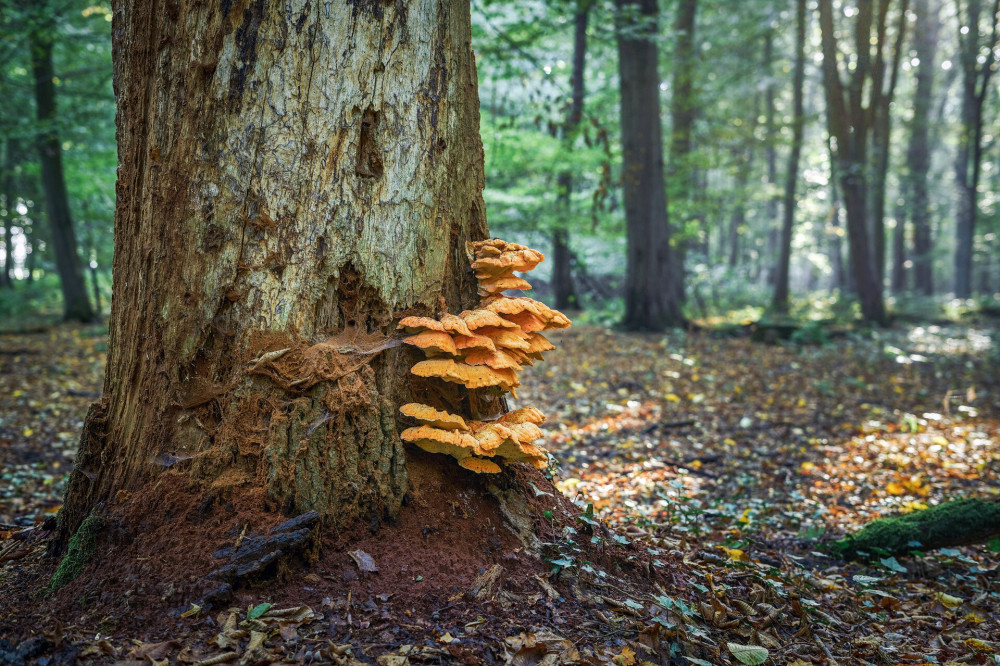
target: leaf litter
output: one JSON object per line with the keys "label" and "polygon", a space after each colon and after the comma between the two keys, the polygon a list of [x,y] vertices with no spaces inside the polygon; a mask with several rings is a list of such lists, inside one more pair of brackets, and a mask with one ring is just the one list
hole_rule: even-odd
{"label": "leaf litter", "polygon": [[[188,602],[171,615],[117,621],[107,605],[70,584],[84,610],[58,617],[33,609],[44,620],[33,630],[25,625],[24,605],[0,611],[0,661],[38,649],[99,663],[377,663],[854,664],[997,663],[1000,608],[999,543],[943,549],[865,563],[840,562],[827,544],[876,517],[922,509],[956,497],[997,498],[1000,446],[997,329],[924,327],[848,337],[823,347],[767,346],[704,334],[628,335],[592,328],[561,332],[544,371],[527,374],[520,397],[550,413],[545,438],[558,461],[552,480],[576,507],[551,495],[545,479],[529,475],[542,533],[547,520],[562,531],[544,533],[545,570],[527,574],[516,548],[498,546],[502,560],[448,592],[431,565],[402,573],[413,587],[431,584],[427,605],[383,582],[396,562],[378,544],[345,537],[338,568],[327,559],[279,577],[282,584],[240,591],[229,608],[208,611]],[[104,355],[101,331],[64,325],[39,334],[4,337],[5,354],[0,354],[0,462],[0,587],[23,583],[43,567],[45,525],[56,512],[86,406],[99,395]],[[651,586],[632,587],[613,566],[619,559],[648,572]],[[291,577],[309,604],[283,605]],[[416,528],[424,540],[449,530],[443,523]]]}

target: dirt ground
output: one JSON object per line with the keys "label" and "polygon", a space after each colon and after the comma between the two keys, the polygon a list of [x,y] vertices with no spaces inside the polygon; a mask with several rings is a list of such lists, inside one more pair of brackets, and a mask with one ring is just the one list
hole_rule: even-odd
{"label": "dirt ground", "polygon": [[[47,530],[57,509],[87,406],[100,395],[106,341],[102,328],[60,326],[38,333],[0,337],[0,663],[306,663],[729,664],[1000,663],[1000,542],[947,549],[861,563],[840,561],[828,544],[874,517],[917,510],[959,497],[997,498],[1000,493],[1000,330],[988,323],[969,326],[911,326],[875,333],[855,333],[818,345],[769,345],[706,333],[643,337],[583,326],[551,336],[559,348],[526,373],[515,407],[532,403],[548,414],[546,444],[555,457],[550,475],[516,466],[497,478],[475,477],[459,468],[443,482],[425,471],[450,459],[412,451],[413,492],[400,520],[394,525],[363,525],[347,534],[320,530],[294,556],[275,563],[258,582],[235,585],[230,597],[199,604],[219,581],[206,576],[226,562],[219,551],[267,534],[287,517],[267,513],[260,497],[218,498],[189,492],[178,475],[164,474],[153,492],[124,501],[98,540],[96,555],[78,579],[44,597],[57,561],[45,556]],[[542,557],[535,557],[510,528],[496,498],[517,487],[531,489],[525,501]]]}

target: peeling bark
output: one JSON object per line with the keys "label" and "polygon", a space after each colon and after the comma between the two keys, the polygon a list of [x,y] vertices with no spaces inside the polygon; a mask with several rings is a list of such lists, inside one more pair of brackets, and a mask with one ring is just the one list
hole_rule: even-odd
{"label": "peeling bark", "polygon": [[415,3],[199,2],[180,0],[114,2],[114,52],[120,162],[115,227],[114,293],[104,398],[89,414],[60,524],[63,541],[96,503],[114,501],[117,492],[138,490],[167,467],[222,492],[264,486],[275,507],[296,512],[316,510],[332,524],[381,520],[396,514],[407,486],[405,458],[395,425],[396,407],[413,391],[407,369],[415,360],[395,342],[395,323],[403,311],[431,314],[444,303],[454,312],[476,300],[476,285],[464,252],[465,241],[486,237],[477,85],[467,4],[430,0]]}

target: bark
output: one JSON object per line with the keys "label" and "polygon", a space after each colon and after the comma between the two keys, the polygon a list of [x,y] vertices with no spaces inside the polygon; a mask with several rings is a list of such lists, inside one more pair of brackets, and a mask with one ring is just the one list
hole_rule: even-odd
{"label": "bark", "polygon": [[959,25],[968,28],[967,33],[959,35],[962,70],[962,90],[961,123],[957,156],[955,162],[955,175],[958,192],[958,205],[956,217],[955,290],[958,298],[969,298],[972,294],[975,228],[978,215],[978,189],[981,173],[983,146],[983,106],[997,61],[996,52],[998,45],[998,13],[1000,9],[1000,0],[994,0],[990,7],[987,49],[983,62],[978,61],[982,52],[980,22],[983,9],[983,0],[968,0],[964,17],[959,3]]}
{"label": "bark", "polygon": [[476,302],[476,284],[465,253],[465,242],[486,237],[478,98],[468,4],[434,0],[392,4],[369,2],[292,5],[255,0],[242,4],[181,2],[162,9],[153,0],[113,2],[119,162],[109,354],[103,398],[88,413],[59,526],[62,544],[97,502],[113,502],[125,491],[139,490],[164,473],[180,474],[219,495],[263,488],[273,507],[297,513],[315,509],[333,526],[392,519],[408,486],[405,458],[395,421],[398,405],[418,391],[422,402],[482,416],[492,407],[467,395],[416,383],[407,370],[418,358],[396,338],[396,322],[403,313],[432,314],[445,304],[454,313]]}
{"label": "bark", "polygon": [[[568,309],[580,307],[572,275],[572,252],[570,248],[570,233],[565,221],[571,216],[571,197],[573,189],[573,173],[568,169],[559,174],[557,180],[559,196],[559,205],[563,213],[560,217],[560,225],[552,232],[553,252],[553,288],[556,309]],[[590,8],[590,0],[578,0],[576,11],[574,17],[574,44],[571,80],[572,91],[571,102],[564,127],[565,150],[571,153],[575,136],[582,118],[585,92],[584,79],[586,52],[586,40],[587,26]]]}
{"label": "bark", "polygon": [[619,55],[623,157],[623,182],[627,235],[627,254],[624,326],[630,330],[660,331],[684,323],[681,305],[683,283],[678,281],[677,254],[671,246],[664,178],[662,133],[659,111],[659,79],[656,42],[658,9],[656,0],[616,0],[619,20],[617,39]]}
{"label": "bark", "polygon": [[56,126],[56,96],[54,83],[52,27],[48,25],[32,31],[30,38],[31,57],[34,82],[37,117],[40,127],[37,143],[40,158],[42,183],[51,231],[52,241],[64,304],[64,319],[86,322],[94,320],[94,312],[87,296],[62,165],[62,149]]}
{"label": "bark", "polygon": [[804,89],[806,14],[806,0],[796,0],[796,50],[793,77],[793,135],[786,176],[780,244],[772,309],[779,313],[787,313],[789,296],[789,274],[792,236],[796,203],[796,187],[803,140],[804,122]]}

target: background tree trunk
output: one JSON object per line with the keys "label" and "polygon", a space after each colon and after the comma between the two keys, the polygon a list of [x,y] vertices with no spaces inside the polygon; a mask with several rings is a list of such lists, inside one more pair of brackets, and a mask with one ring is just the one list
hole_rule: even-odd
{"label": "background tree trunk", "polygon": [[[573,173],[568,169],[559,174],[557,178],[559,197],[560,216],[559,225],[552,233],[553,253],[553,289],[556,308],[561,310],[580,307],[572,276],[572,252],[570,246],[569,220],[572,214],[571,199],[573,188]],[[564,127],[564,144],[568,153],[572,152],[573,143],[582,118],[585,92],[584,79],[585,70],[587,26],[590,9],[590,0],[578,0],[574,17],[574,43],[571,82],[571,101]]]}
{"label": "background tree trunk", "polygon": [[804,129],[804,89],[806,17],[806,0],[796,0],[796,50],[793,77],[793,134],[786,178],[779,254],[772,309],[780,313],[788,313],[789,287],[789,274],[792,236],[796,203],[796,189]]}
{"label": "background tree trunk", "polygon": [[31,56],[35,90],[36,108],[40,131],[37,141],[41,166],[41,174],[52,237],[52,241],[64,304],[64,319],[85,322],[94,320],[94,312],[87,296],[69,204],[62,164],[62,148],[56,128],[56,116],[54,75],[52,55],[53,44],[50,30],[44,26],[31,33]]}
{"label": "background tree trunk", "polygon": [[13,251],[12,236],[13,220],[17,216],[16,203],[15,173],[19,157],[19,147],[14,139],[8,137],[5,147],[5,157],[2,184],[6,214],[4,218],[4,264],[3,269],[0,273],[0,287],[13,288]]}
{"label": "background tree trunk", "polygon": [[627,257],[624,325],[627,329],[659,331],[683,323],[680,295],[683,285],[676,284],[675,253],[671,247],[664,179],[662,134],[659,111],[659,80],[656,42],[658,9],[656,0],[617,0],[616,5],[619,18],[618,35],[623,156],[623,183],[627,231]]}
{"label": "background tree trunk", "polygon": [[[465,253],[465,242],[485,237],[483,158],[468,4],[436,0],[391,4],[371,2],[289,5],[252,0],[241,5],[182,3],[164,11],[151,0],[115,1],[113,11],[120,161],[109,355],[103,399],[88,414],[60,525],[63,543],[94,505],[141,487],[166,466],[221,493],[263,488],[273,507],[293,511],[317,510],[336,526],[362,518],[375,523],[397,512],[407,485],[406,465],[395,422],[397,407],[418,389],[421,400],[470,414],[469,395],[415,384],[407,370],[417,359],[394,338],[402,313],[432,314],[445,304],[454,313],[475,302],[476,284]],[[453,463],[443,458],[442,473]]]}
{"label": "background tree trunk", "polygon": [[[695,87],[695,35],[697,0],[678,0],[673,26],[675,42],[670,110],[671,126],[668,178],[670,186],[668,201],[678,201],[692,202],[698,186],[695,170],[691,160],[693,130],[696,114]],[[675,260],[672,266],[670,284],[676,285],[679,302],[684,303],[686,277],[685,260],[688,243],[686,224],[691,218],[690,205],[672,217],[675,221],[674,231],[680,230],[682,242],[673,244],[672,250]]]}
{"label": "background tree trunk", "polygon": [[[880,175],[871,182],[870,173],[888,164],[889,125],[887,118],[894,91],[895,74],[905,22],[907,0],[902,0],[898,10],[899,19],[894,46],[889,48],[887,31],[890,0],[879,5],[877,14],[872,3],[860,3],[852,19],[856,60],[845,84],[841,79],[836,31],[831,0],[819,0],[821,39],[823,55],[823,81],[827,104],[827,121],[829,134],[832,140],[835,171],[840,182],[846,217],[851,267],[863,317],[868,322],[881,325],[887,323],[883,291],[884,253],[884,227],[880,217],[884,208],[884,182]],[[892,60],[889,84],[885,84],[887,49]],[[869,142],[874,143],[873,150],[869,151]]]}
{"label": "background tree trunk", "polygon": [[907,151],[907,160],[909,171],[908,185],[910,196],[909,208],[912,216],[913,242],[913,263],[914,287],[916,291],[925,295],[933,295],[933,252],[931,228],[928,174],[930,169],[932,148],[930,118],[934,97],[934,83],[937,66],[937,42],[940,29],[940,21],[937,8],[932,9],[929,0],[915,0],[914,9],[916,16],[913,39],[919,64],[917,70],[910,140]]}
{"label": "background tree trunk", "polygon": [[959,25],[968,31],[959,35],[960,60],[962,64],[962,89],[961,122],[958,150],[955,162],[955,175],[958,192],[958,205],[956,213],[955,292],[958,298],[969,298],[972,294],[975,226],[978,214],[978,188],[982,164],[983,106],[997,59],[995,52],[998,45],[998,15],[1000,0],[993,0],[989,16],[989,35],[986,45],[986,55],[982,56],[980,21],[983,9],[982,0],[968,0],[964,17],[959,6]]}

